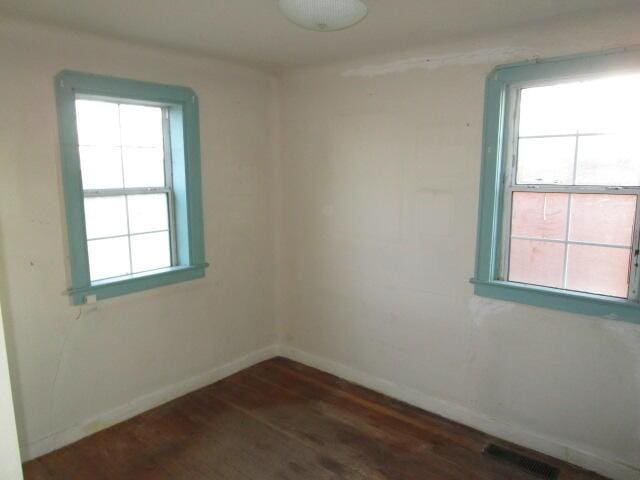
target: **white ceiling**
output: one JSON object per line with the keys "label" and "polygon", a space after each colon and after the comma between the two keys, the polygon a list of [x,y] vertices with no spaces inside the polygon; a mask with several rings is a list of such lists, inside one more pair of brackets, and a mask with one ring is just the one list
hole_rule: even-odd
{"label": "white ceiling", "polygon": [[355,27],[343,31],[322,33],[303,30],[289,22],[280,15],[275,0],[0,0],[0,12],[11,15],[115,37],[207,54],[219,57],[278,66],[311,64],[409,48],[441,38],[503,28],[541,21],[558,16],[579,15],[599,9],[609,9],[626,5],[639,5],[637,0],[365,0],[370,9],[369,17]]}

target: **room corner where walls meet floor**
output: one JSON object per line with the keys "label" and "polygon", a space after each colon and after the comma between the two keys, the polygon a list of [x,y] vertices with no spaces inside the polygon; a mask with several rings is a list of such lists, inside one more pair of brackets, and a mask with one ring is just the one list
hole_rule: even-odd
{"label": "room corner where walls meet floor", "polygon": [[[445,42],[402,52],[328,65],[287,69],[277,76],[260,69],[7,20],[0,20],[0,58],[16,67],[1,72],[8,110],[17,113],[1,120],[9,148],[0,160],[10,174],[0,179],[1,203],[17,208],[0,212],[5,265],[0,275],[13,281],[6,300],[19,422],[27,459],[37,456],[272,356],[281,354],[486,432],[617,479],[637,479],[640,467],[640,349],[640,330],[629,324],[476,298],[467,280],[473,273],[484,81],[496,63],[601,50],[640,43],[639,14],[598,14]],[[81,319],[61,292],[66,273],[60,191],[56,182],[58,165],[52,78],[63,68],[191,86],[198,92],[201,104],[204,197],[206,250],[213,264],[203,280],[85,307]],[[30,134],[36,127],[41,134],[36,142]]]}

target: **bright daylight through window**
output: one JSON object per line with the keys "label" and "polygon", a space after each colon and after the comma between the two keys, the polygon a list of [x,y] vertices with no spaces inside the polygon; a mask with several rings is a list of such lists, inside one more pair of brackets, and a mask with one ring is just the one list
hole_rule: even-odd
{"label": "bright daylight through window", "polygon": [[520,89],[514,110],[515,127],[506,168],[504,234],[501,276],[509,281],[630,299],[638,299],[638,260],[640,173],[640,74],[524,88]]}
{"label": "bright daylight through window", "polygon": [[80,98],[75,101],[79,150],[83,188],[87,246],[91,281],[100,280],[170,267],[174,260],[172,233],[173,229],[171,165],[168,143],[168,121],[163,108],[159,107]]}

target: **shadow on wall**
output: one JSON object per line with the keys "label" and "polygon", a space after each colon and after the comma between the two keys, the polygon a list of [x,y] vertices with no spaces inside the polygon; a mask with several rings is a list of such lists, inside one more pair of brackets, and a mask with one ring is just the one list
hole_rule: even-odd
{"label": "shadow on wall", "polygon": [[2,225],[0,223],[0,305],[1,310],[0,319],[3,323],[11,384],[14,408],[20,443],[22,444],[23,438],[22,425],[25,425],[24,411],[20,399],[23,397],[18,380],[19,376],[14,328],[12,311],[8,296],[8,290],[9,280],[6,271],[5,261],[6,255]]}

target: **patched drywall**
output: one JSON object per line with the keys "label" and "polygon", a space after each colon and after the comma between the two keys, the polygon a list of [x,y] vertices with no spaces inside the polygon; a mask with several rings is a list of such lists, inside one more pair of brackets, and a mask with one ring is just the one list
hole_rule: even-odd
{"label": "patched drywall", "polygon": [[620,14],[589,16],[436,45],[417,51],[286,72],[282,79],[283,157],[281,165],[283,222],[279,263],[287,295],[282,306],[284,335],[293,355],[480,428],[618,478],[637,478],[640,473],[640,373],[639,326],[474,297],[469,278],[473,276],[485,78],[496,64],[640,44],[640,10]]}
{"label": "patched drywall", "polygon": [[[271,191],[273,140],[270,118],[275,77],[258,69],[32,25],[5,19],[0,21],[0,84],[3,105],[0,120],[0,248],[4,264],[0,272],[20,437],[26,457],[42,453],[170,397],[213,380],[261,356],[248,356],[276,342],[273,303],[273,237]],[[63,68],[192,87],[199,95],[206,260],[211,263],[205,278],[78,307],[71,306],[66,292],[69,282],[53,78]]]}

